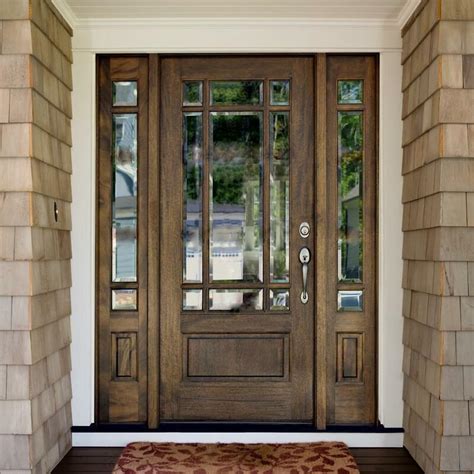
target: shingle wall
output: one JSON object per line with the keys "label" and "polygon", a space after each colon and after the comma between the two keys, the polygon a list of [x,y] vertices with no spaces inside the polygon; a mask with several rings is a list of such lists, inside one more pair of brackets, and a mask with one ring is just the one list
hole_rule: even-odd
{"label": "shingle wall", "polygon": [[70,274],[71,132],[71,32],[47,0],[0,0],[0,271],[0,473],[48,473],[71,445],[70,322]]}
{"label": "shingle wall", "polygon": [[403,192],[404,268],[404,408],[405,445],[426,473],[450,472],[474,473],[474,0],[426,0],[403,33],[403,110],[404,128],[403,137],[404,157],[403,164],[404,186]]}

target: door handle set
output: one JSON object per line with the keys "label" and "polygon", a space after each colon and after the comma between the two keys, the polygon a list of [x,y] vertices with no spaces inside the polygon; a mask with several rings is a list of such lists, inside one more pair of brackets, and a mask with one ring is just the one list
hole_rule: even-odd
{"label": "door handle set", "polygon": [[304,304],[308,303],[309,297],[307,290],[308,265],[311,260],[311,253],[308,247],[302,247],[299,253],[299,260],[302,265],[302,274],[303,288],[300,297],[301,302]]}

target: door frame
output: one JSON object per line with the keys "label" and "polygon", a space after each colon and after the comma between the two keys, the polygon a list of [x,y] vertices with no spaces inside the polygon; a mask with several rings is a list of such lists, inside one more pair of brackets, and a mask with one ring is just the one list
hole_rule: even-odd
{"label": "door frame", "polygon": [[[328,266],[328,211],[327,199],[328,175],[326,131],[327,113],[327,88],[318,86],[327,82],[327,53],[309,54],[305,53],[300,55],[314,57],[315,140],[316,198],[315,218],[316,226],[316,253],[315,264],[317,268],[313,291],[316,296],[315,326],[314,403],[314,427],[319,430],[326,430],[327,418],[327,366],[326,362],[327,346],[327,310],[328,286],[326,270]],[[147,300],[148,305],[147,336],[148,353],[147,360],[147,372],[148,426],[151,430],[159,427],[159,277],[160,259],[158,242],[160,234],[158,213],[160,205],[159,168],[160,95],[160,73],[156,74],[159,69],[160,57],[175,57],[190,56],[189,54],[146,55],[148,62],[148,157],[157,156],[157,160],[148,159],[148,202],[147,206],[148,222],[147,238],[148,250]],[[300,54],[193,54],[192,56],[247,56],[271,56],[294,57]],[[376,56],[376,69],[375,78],[377,103],[378,105],[378,54],[355,53],[356,56]],[[377,173],[374,177],[375,208],[378,208],[378,182]],[[98,419],[98,398],[99,370],[96,370],[96,419]],[[374,339],[377,340],[376,328],[378,315],[376,297],[375,299],[374,313],[375,325]],[[374,409],[377,414],[377,376],[375,376],[374,393],[375,400]],[[378,115],[376,111],[375,142],[378,144]],[[378,145],[376,146],[375,164],[378,170]],[[99,330],[99,316],[96,308],[96,330]],[[96,282],[96,304],[99,298],[99,288]],[[377,353],[375,353],[375,363],[374,370],[377,375]],[[373,259],[377,262],[377,249],[375,248]],[[98,358],[98,344],[96,344],[96,363]],[[96,276],[98,271],[98,259],[96,259]],[[373,240],[377,241],[377,229]],[[376,283],[376,271],[374,277]]]}

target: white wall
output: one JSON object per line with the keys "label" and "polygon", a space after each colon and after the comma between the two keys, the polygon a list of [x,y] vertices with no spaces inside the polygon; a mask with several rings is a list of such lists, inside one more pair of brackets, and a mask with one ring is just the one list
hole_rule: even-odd
{"label": "white wall", "polygon": [[379,419],[387,427],[402,427],[402,350],[401,281],[402,277],[401,186],[401,103],[401,44],[399,27],[395,25],[320,24],[312,21],[286,25],[282,22],[234,24],[210,23],[199,25],[172,23],[156,23],[144,21],[141,26],[116,22],[83,25],[76,28],[73,40],[74,60],[73,125],[73,218],[72,305],[73,425],[88,425],[94,421],[94,262],[95,186],[95,52],[282,52],[318,52],[322,51],[359,52],[380,52],[380,113],[379,233]]}

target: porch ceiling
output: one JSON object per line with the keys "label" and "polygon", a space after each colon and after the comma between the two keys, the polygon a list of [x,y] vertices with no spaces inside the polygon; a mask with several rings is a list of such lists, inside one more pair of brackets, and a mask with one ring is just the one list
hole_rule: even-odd
{"label": "porch ceiling", "polygon": [[235,0],[229,1],[215,0],[52,0],[71,23],[85,23],[96,20],[149,19],[175,20],[184,19],[213,19],[222,18],[226,19],[267,20],[297,20],[331,22],[356,22],[403,25],[406,20],[417,5],[420,0]]}

